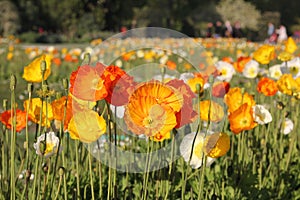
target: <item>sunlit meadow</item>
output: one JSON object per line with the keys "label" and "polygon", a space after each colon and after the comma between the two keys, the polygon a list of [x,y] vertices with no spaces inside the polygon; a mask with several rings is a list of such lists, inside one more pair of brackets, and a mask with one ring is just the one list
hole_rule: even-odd
{"label": "sunlit meadow", "polygon": [[[297,43],[291,37],[285,43],[273,45],[251,42],[241,39],[210,39],[194,38],[192,42],[200,44],[202,51],[195,51],[188,38],[125,38],[106,42],[98,39],[81,48],[60,46],[25,46],[16,37],[0,38],[0,99],[2,103],[0,110],[1,131],[0,136],[0,199],[269,199],[300,199],[300,137],[299,133],[300,99],[300,51]],[[197,65],[190,61],[190,57],[202,58]],[[160,44],[165,49],[155,49],[153,44]]]}

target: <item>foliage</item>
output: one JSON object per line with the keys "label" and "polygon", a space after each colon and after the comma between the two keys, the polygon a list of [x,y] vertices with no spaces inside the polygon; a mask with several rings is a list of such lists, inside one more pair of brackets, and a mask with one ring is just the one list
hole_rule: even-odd
{"label": "foliage", "polygon": [[19,13],[16,7],[12,2],[8,1],[0,1],[0,34],[2,34],[5,36],[12,35],[16,34],[20,27]]}
{"label": "foliage", "polygon": [[261,17],[261,15],[259,11],[255,8],[255,6],[250,3],[243,0],[221,0],[219,4],[218,4],[216,8],[218,12],[222,17],[224,21],[228,20],[232,22],[240,21],[242,27],[244,28],[248,28],[252,30],[257,30],[258,28],[258,24]]}

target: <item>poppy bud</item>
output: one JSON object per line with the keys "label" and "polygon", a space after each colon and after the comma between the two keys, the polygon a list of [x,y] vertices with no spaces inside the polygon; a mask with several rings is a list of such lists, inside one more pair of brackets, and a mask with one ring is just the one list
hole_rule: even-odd
{"label": "poppy bud", "polygon": [[13,91],[15,90],[16,86],[17,80],[15,75],[11,74],[10,79],[10,90]]}

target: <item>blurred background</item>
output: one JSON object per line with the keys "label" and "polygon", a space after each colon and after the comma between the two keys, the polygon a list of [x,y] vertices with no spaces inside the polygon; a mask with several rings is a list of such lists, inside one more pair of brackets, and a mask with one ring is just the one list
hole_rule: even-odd
{"label": "blurred background", "polygon": [[244,37],[252,41],[263,41],[267,36],[268,22],[274,23],[276,29],[282,24],[287,28],[288,35],[298,37],[300,28],[300,0],[294,0],[287,1],[283,0],[212,0],[208,1],[194,0],[49,0],[45,1],[37,0],[0,0],[0,35],[4,37],[10,35],[14,35],[21,39],[22,42],[35,43],[60,43],[65,42],[75,43],[88,42],[96,38],[104,39],[116,33],[125,31],[133,28],[154,26],[168,28],[182,32],[191,37],[209,37],[207,30],[216,31],[216,22],[220,21],[223,25],[226,20],[232,24],[239,23]]}

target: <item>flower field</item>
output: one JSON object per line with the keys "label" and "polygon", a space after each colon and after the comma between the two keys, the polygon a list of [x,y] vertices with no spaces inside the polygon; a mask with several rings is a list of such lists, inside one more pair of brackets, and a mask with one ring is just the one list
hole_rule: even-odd
{"label": "flower field", "polygon": [[47,46],[26,46],[13,36],[0,39],[0,139],[0,199],[300,199],[300,134],[299,130],[300,102],[300,46],[292,37],[281,44],[274,45],[250,42],[242,39],[165,38],[113,38],[106,41],[98,39],[83,47]]}

